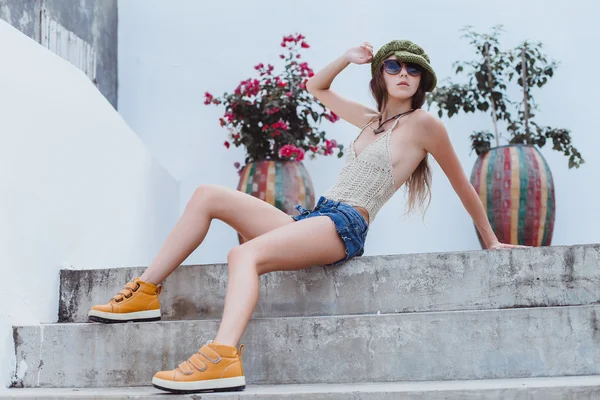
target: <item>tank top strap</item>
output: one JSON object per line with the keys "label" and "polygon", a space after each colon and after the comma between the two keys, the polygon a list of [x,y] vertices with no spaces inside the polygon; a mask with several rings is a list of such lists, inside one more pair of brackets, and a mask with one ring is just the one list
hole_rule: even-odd
{"label": "tank top strap", "polygon": [[365,129],[374,122],[377,121],[378,118],[376,117],[374,118],[372,118],[371,121],[369,121],[366,125],[361,128],[359,135],[365,130],[363,129]]}
{"label": "tank top strap", "polygon": [[384,143],[385,153],[389,160],[391,160],[391,142],[392,132],[399,120],[399,117],[394,123],[390,129],[385,133],[386,137],[384,140]]}
{"label": "tank top strap", "polygon": [[[394,123],[391,128],[387,130],[386,134],[390,133],[396,126],[400,119],[401,118],[396,118],[395,122]],[[363,130],[369,125],[376,120],[372,121],[363,128]],[[362,129],[361,132],[362,134]]]}
{"label": "tank top strap", "polygon": [[396,118],[396,120],[390,129],[390,132],[395,128],[400,119],[401,118]]}

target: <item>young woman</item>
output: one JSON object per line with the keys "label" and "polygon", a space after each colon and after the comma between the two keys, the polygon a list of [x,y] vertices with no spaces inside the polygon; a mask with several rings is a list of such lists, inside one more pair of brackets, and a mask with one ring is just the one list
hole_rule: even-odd
{"label": "young woman", "polygon": [[[367,43],[351,48],[308,81],[307,89],[332,111],[353,125],[362,129],[351,145],[338,181],[321,197],[313,210],[306,210],[299,206],[300,216],[290,216],[263,201],[238,191],[223,187],[208,185],[199,186],[157,256],[141,276],[128,283],[108,304],[95,306],[89,312],[90,320],[101,322],[150,321],[160,319],[159,295],[161,282],[201,244],[213,219],[224,221],[244,237],[245,243],[232,249],[228,255],[228,284],[222,321],[216,336],[175,369],[156,373],[152,381],[154,387],[173,392],[188,392],[244,389],[245,383],[241,359],[244,346],[236,347],[254,311],[259,295],[259,276],[272,271],[301,269],[316,265],[339,265],[362,253],[369,226],[380,209],[402,185],[407,185],[409,211],[418,202],[422,207],[430,192],[430,171],[427,154],[433,154],[472,218],[488,249],[519,247],[500,243],[493,232],[479,198],[466,176],[453,149],[446,130],[440,120],[421,110],[427,91],[433,90],[436,84],[436,76],[423,49],[410,41],[395,40],[382,47],[373,58],[372,44]],[[362,64],[370,63],[372,76],[370,87],[377,104],[376,110],[344,98],[330,89],[331,81],[351,63]]]}

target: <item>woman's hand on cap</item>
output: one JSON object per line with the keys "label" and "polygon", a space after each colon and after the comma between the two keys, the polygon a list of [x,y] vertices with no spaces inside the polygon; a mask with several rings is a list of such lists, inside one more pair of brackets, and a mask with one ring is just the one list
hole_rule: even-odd
{"label": "woman's hand on cap", "polygon": [[365,42],[358,46],[350,48],[346,51],[345,56],[348,61],[352,63],[359,64],[363,64],[370,63],[373,58],[373,48],[371,44],[367,42]]}

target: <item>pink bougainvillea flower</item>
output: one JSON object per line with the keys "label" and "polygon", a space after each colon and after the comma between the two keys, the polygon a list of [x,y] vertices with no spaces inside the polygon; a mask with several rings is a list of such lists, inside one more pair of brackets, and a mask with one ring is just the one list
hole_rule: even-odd
{"label": "pink bougainvillea flower", "polygon": [[275,129],[288,130],[289,130],[289,124],[286,122],[282,120],[279,120],[278,122],[271,124],[271,128]]}
{"label": "pink bougainvillea flower", "polygon": [[335,122],[339,120],[340,119],[334,112],[330,112],[330,114],[325,114],[322,116],[331,122]]}
{"label": "pink bougainvillea flower", "polygon": [[229,122],[233,122],[235,118],[235,115],[231,112],[229,111],[225,113],[224,116]]}
{"label": "pink bougainvillea flower", "polygon": [[285,158],[294,159],[297,161],[301,161],[304,159],[305,151],[302,149],[295,146],[291,144],[287,144],[287,145],[282,146],[279,151],[279,153],[280,157]]}
{"label": "pink bougainvillea flower", "polygon": [[277,107],[273,107],[266,110],[267,115],[270,115],[276,113],[281,109]]}

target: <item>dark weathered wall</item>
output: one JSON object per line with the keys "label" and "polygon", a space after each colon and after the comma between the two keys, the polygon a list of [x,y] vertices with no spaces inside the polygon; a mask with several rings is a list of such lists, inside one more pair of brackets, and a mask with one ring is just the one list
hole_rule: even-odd
{"label": "dark weathered wall", "polygon": [[118,64],[118,17],[117,0],[0,0],[0,18],[6,21],[36,41],[40,42],[40,10],[45,7],[50,16],[66,28],[93,46],[97,53],[96,79],[99,89],[115,108],[117,108]]}

